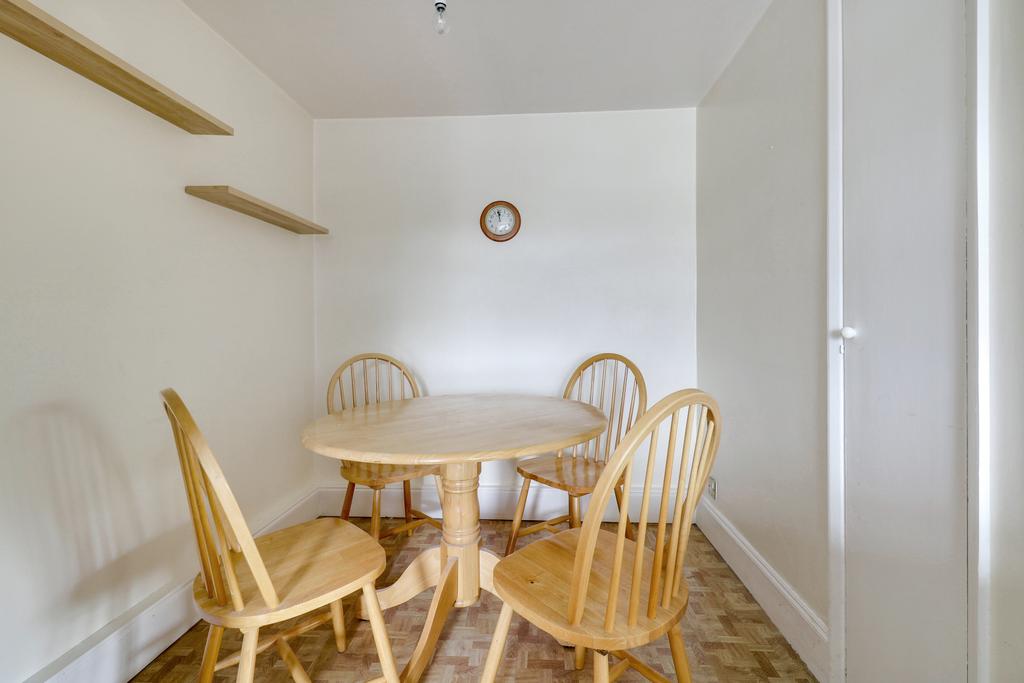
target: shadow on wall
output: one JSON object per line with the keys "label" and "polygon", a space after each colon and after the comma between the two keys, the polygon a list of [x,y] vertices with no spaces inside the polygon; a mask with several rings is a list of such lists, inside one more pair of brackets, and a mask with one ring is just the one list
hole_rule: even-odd
{"label": "shadow on wall", "polygon": [[[17,416],[8,427],[15,449],[9,456],[0,490],[7,511],[2,522],[7,552],[6,570],[19,588],[14,598],[18,613],[46,629],[51,645],[61,648],[85,638],[129,608],[133,602],[132,588],[142,577],[168,572],[166,552],[159,552],[159,547],[186,547],[186,528],[182,524],[148,538],[144,525],[141,504],[150,508],[162,502],[144,472],[129,474],[124,459],[98,421],[73,403],[55,402],[38,406]],[[139,500],[135,489],[142,482],[148,492],[146,501]],[[51,658],[63,653],[43,653]]]}

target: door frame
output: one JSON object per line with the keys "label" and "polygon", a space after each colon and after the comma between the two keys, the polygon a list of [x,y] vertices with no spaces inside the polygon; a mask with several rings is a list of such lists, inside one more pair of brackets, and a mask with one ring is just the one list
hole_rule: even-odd
{"label": "door frame", "polygon": [[830,660],[829,679],[834,683],[840,683],[846,680],[846,521],[845,484],[844,341],[838,331],[844,326],[843,295],[844,176],[843,171],[843,0],[828,0],[826,11],[827,75],[827,147],[826,294],[827,466],[829,601],[828,615]]}
{"label": "door frame", "polygon": [[967,319],[968,359],[968,645],[968,682],[987,683],[991,678],[990,587],[991,578],[990,435],[989,382],[990,286],[989,247],[990,225],[990,140],[991,0],[967,0],[968,113],[969,181],[967,238],[968,242],[968,315]]}

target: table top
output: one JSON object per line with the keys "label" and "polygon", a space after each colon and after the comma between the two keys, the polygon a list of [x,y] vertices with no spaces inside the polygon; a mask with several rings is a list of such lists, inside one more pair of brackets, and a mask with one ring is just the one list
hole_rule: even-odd
{"label": "table top", "polygon": [[525,395],[471,394],[425,397],[360,406],[322,417],[311,423],[302,432],[302,443],[308,449],[324,456],[353,461],[392,464],[444,464],[514,458],[555,451],[595,438],[607,427],[607,418],[600,410],[586,403],[561,398]]}

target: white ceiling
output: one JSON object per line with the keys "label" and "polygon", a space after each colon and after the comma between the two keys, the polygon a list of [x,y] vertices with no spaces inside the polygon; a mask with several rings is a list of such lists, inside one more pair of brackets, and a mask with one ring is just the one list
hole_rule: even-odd
{"label": "white ceiling", "polygon": [[439,37],[433,30],[433,0],[184,0],[203,19],[288,92],[316,118],[497,114],[689,107],[699,103],[770,4],[770,0],[448,0],[449,34]]}

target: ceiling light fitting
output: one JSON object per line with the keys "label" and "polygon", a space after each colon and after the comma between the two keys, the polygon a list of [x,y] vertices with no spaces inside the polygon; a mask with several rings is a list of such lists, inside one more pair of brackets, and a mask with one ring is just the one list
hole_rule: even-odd
{"label": "ceiling light fitting", "polygon": [[434,24],[434,28],[437,34],[443,35],[449,32],[449,25],[445,16],[447,7],[447,3],[443,0],[438,0],[434,2],[436,16]]}

